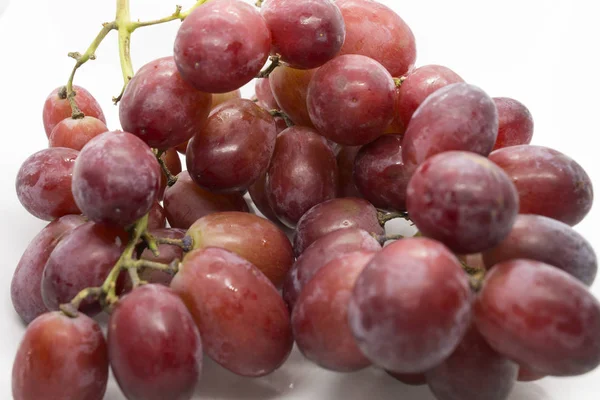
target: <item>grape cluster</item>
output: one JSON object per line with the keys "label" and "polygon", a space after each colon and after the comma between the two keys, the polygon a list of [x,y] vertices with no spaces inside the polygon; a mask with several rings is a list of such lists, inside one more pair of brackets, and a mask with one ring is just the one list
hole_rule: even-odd
{"label": "grape cluster", "polygon": [[[15,310],[28,326],[13,364],[12,389],[15,400],[91,400],[104,398],[110,368],[127,399],[190,399],[201,380],[203,354],[234,374],[253,378],[270,374],[285,363],[295,343],[305,357],[325,369],[346,373],[374,366],[408,385],[428,385],[438,400],[506,400],[516,381],[584,374],[600,366],[600,304],[588,290],[597,275],[597,258],[590,244],[573,228],[589,213],[593,200],[592,180],[575,160],[554,149],[531,144],[534,122],[526,106],[511,98],[493,98],[445,66],[431,65],[415,67],[416,49],[412,30],[394,11],[372,0],[266,0],[259,9],[241,0],[210,0],[163,20],[184,19],[175,38],[172,56],[159,58],[138,69],[118,99],[121,130],[110,130],[97,100],[83,88],[70,84],[53,90],[44,103],[43,123],[50,146],[25,160],[15,180],[19,200],[32,215],[50,222],[28,245],[14,273],[11,294]],[[385,223],[401,217],[419,229],[413,238],[386,234]],[[243,99],[239,88],[255,79],[255,98]],[[110,314],[105,336],[94,318],[102,312]],[[104,28],[121,30],[120,19]]]}

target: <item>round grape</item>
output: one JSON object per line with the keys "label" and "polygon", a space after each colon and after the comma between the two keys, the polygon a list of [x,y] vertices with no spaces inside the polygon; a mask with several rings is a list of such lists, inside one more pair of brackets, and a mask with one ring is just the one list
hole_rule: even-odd
{"label": "round grape", "polygon": [[306,99],[309,84],[316,70],[317,69],[305,70],[295,69],[283,65],[276,68],[269,76],[269,80],[273,95],[280,109],[297,125],[308,127],[313,127],[308,111]]}
{"label": "round grape", "polygon": [[[57,124],[63,120],[72,117],[72,110],[69,102],[66,96],[67,92],[65,87],[59,87],[52,91],[45,101],[43,108],[43,123],[46,134],[49,137]],[[102,110],[96,99],[85,89],[74,84],[73,89],[75,96],[75,102],[80,110],[87,116],[96,118],[106,124],[106,120]]]}
{"label": "round grape", "polygon": [[67,118],[59,122],[52,131],[49,137],[49,147],[64,147],[74,149],[79,151],[94,137],[109,130],[103,121],[93,117],[86,116],[78,119]]}
{"label": "round grape", "polygon": [[493,99],[497,107],[499,119],[499,125],[498,136],[493,150],[501,148],[518,145],[529,144],[532,138],[534,129],[534,124],[532,116],[526,106],[514,99],[503,97],[497,97]]}

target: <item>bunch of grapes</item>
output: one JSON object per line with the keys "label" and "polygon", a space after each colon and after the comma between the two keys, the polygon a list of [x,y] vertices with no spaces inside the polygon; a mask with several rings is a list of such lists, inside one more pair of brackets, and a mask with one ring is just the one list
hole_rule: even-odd
{"label": "bunch of grapes", "polygon": [[[201,0],[192,8],[152,22],[131,22],[127,1],[119,0],[116,21],[106,24],[87,52],[70,54],[77,62],[68,82],[47,96],[42,118],[50,146],[26,159],[19,171],[15,185],[20,202],[33,215],[50,223],[30,242],[15,271],[11,291],[14,309],[28,326],[13,365],[13,395],[16,400],[102,400],[110,368],[127,399],[190,399],[201,380],[203,354],[234,374],[253,378],[270,374],[284,364],[295,343],[305,357],[323,368],[344,373],[375,366],[407,384],[428,385],[438,400],[506,400],[516,381],[585,374],[600,365],[600,304],[588,290],[597,273],[597,258],[589,243],[572,228],[588,214],[594,198],[590,178],[576,161],[556,150],[531,144],[534,123],[526,106],[511,98],[494,98],[442,65],[415,66],[415,39],[408,25],[389,8],[372,0],[267,0],[256,7],[240,0]],[[73,84],[73,77],[111,30],[118,30],[125,86],[118,98],[121,130],[109,130],[97,100],[83,88]],[[139,27],[182,19],[171,56],[154,60],[133,73],[129,52],[130,34]],[[386,234],[385,223],[399,217],[419,230],[413,238]],[[255,79],[255,99],[242,99],[240,88]],[[108,312],[106,333],[94,318]]]}

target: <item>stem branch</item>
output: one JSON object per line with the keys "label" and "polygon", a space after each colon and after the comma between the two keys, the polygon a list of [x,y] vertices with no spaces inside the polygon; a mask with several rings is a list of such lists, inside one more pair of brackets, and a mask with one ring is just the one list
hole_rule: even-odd
{"label": "stem branch", "polygon": [[270,115],[274,117],[279,117],[283,118],[285,122],[288,127],[294,126],[294,125],[293,121],[289,118],[289,116],[282,111],[281,110],[273,109],[271,110],[269,110]]}
{"label": "stem branch", "polygon": [[272,72],[280,65],[280,56],[278,55],[273,55],[275,56],[270,56],[270,64],[263,70],[258,74],[257,78],[267,78],[270,74]]}

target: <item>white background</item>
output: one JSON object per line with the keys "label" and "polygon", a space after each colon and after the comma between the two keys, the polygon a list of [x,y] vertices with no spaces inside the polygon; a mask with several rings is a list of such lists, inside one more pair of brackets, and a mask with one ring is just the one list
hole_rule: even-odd
{"label": "white background", "polygon": [[[464,0],[381,1],[397,11],[412,28],[417,39],[418,65],[436,63],[451,67],[466,80],[483,88],[491,95],[514,97],[529,106],[535,121],[534,143],[556,148],[576,159],[590,174],[596,188],[600,191],[600,166],[598,148],[600,101],[600,60],[599,55],[600,25],[594,0],[515,0],[493,1]],[[66,57],[68,51],[84,51],[100,28],[100,23],[113,19],[114,0],[13,0],[0,18],[0,135],[2,191],[0,213],[1,256],[0,281],[0,322],[2,331],[0,345],[0,399],[10,399],[11,365],[24,328],[13,311],[9,291],[12,272],[29,241],[46,223],[31,216],[20,205],[14,192],[14,180],[21,162],[32,153],[47,146],[41,118],[42,106],[47,94],[56,87],[65,84],[74,61]],[[427,388],[407,387],[372,369],[354,374],[334,374],[310,365],[296,351],[284,367],[270,376],[256,380],[236,377],[208,362],[197,399],[284,399],[339,400],[387,399],[433,400]],[[99,99],[107,117],[109,128],[118,129],[117,109],[111,104],[111,97],[119,93],[121,82],[114,31],[97,53],[97,60],[86,64],[77,75],[75,82],[87,88]],[[517,385],[510,400],[597,400],[600,392],[600,374],[600,370],[581,377],[543,380],[536,383]],[[178,21],[164,26],[145,28],[134,34],[132,55],[136,68],[155,58],[171,54]],[[145,20],[165,16],[173,12],[175,4],[165,0],[132,0],[132,15]],[[600,207],[595,206],[587,218],[576,227],[600,253]],[[124,399],[112,381],[105,399]],[[598,296],[600,292],[599,282],[591,290]],[[7,2],[0,0],[0,13]],[[194,1],[181,1],[187,7]]]}

